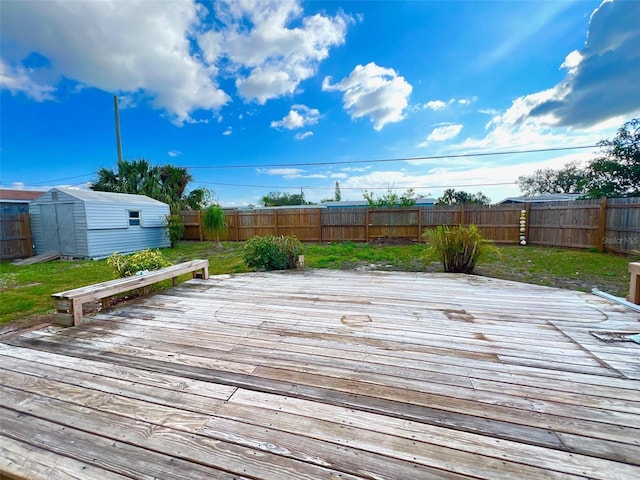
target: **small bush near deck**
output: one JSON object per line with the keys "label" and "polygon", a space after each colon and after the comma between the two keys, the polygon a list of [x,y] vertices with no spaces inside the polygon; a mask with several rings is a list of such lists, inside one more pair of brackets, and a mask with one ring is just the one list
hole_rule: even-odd
{"label": "small bush near deck", "polygon": [[280,270],[296,268],[298,256],[302,251],[302,243],[294,236],[275,236],[272,235],[263,237],[252,237],[245,243],[243,255],[244,261],[248,267],[258,270]]}
{"label": "small bush near deck", "polygon": [[111,255],[107,260],[107,264],[115,270],[114,274],[115,278],[120,278],[135,275],[138,271],[153,270],[157,270],[171,265],[163,256],[160,251],[147,249],[130,255],[124,256],[116,252]]}
{"label": "small bush near deck", "polygon": [[484,239],[480,231],[475,225],[471,224],[467,227],[461,226],[455,227],[439,226],[435,229],[425,231],[422,236],[427,242],[428,256],[432,258],[437,258],[442,262],[445,272],[472,273],[478,258],[487,253],[498,251],[493,243]]}

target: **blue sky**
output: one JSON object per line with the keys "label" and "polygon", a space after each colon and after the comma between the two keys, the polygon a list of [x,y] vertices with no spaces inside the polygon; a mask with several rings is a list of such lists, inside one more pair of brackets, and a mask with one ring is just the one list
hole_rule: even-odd
{"label": "blue sky", "polygon": [[100,167],[116,167],[113,95],[119,95],[123,157],[188,167],[195,180],[190,187],[209,187],[223,206],[253,205],[270,192],[304,193],[309,201],[332,197],[338,180],[344,200],[360,200],[365,189],[382,194],[390,187],[400,193],[411,187],[426,196],[439,197],[446,188],[486,193],[493,201],[519,194],[516,178],[540,168],[558,168],[570,161],[585,161],[595,156],[595,148],[538,153],[415,159],[425,157],[594,145],[640,112],[640,1],[350,1],[240,0],[228,2],[162,1],[7,1],[0,2],[0,95],[1,187],[43,189],[59,185],[85,187]]}

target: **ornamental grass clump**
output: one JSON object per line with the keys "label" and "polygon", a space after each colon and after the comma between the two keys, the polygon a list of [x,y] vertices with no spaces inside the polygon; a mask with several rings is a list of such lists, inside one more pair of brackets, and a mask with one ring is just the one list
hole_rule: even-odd
{"label": "ornamental grass clump", "polygon": [[171,265],[164,257],[160,251],[147,249],[130,255],[124,256],[115,251],[107,260],[107,264],[113,268],[115,278],[121,278],[135,275],[139,272],[157,270]]}
{"label": "ornamental grass clump", "polygon": [[445,272],[464,273],[472,273],[479,258],[490,252],[499,252],[492,241],[484,239],[480,231],[475,225],[471,224],[467,227],[461,226],[456,227],[440,226],[434,229],[426,230],[421,237],[427,242],[427,254],[430,259],[436,258],[442,262]]}
{"label": "ornamental grass clump", "polygon": [[253,237],[247,240],[244,247],[243,256],[243,260],[248,267],[257,270],[277,270],[292,269],[296,268],[298,256],[302,253],[302,244],[298,238],[294,236],[278,236],[270,235],[262,237]]}

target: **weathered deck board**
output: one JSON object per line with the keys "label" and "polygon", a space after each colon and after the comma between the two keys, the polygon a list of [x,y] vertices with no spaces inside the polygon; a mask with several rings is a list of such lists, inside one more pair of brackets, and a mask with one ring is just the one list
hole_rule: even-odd
{"label": "weathered deck board", "polygon": [[186,282],[180,286],[89,317],[84,325],[68,329],[52,328],[25,333],[0,343],[0,472],[17,477],[50,478],[318,478],[369,479],[424,478],[461,479],[581,478],[630,479],[640,476],[640,345],[629,343],[604,343],[592,336],[590,330],[640,330],[639,315],[593,295],[471,276],[376,272],[307,271],[219,276]]}

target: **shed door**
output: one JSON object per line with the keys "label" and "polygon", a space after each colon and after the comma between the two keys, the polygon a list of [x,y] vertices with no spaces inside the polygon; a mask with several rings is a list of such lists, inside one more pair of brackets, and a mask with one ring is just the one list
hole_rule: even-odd
{"label": "shed door", "polygon": [[43,229],[43,244],[40,253],[60,253],[64,255],[76,255],[76,240],[74,224],[74,210],[72,202],[63,204],[40,205],[40,209]]}

